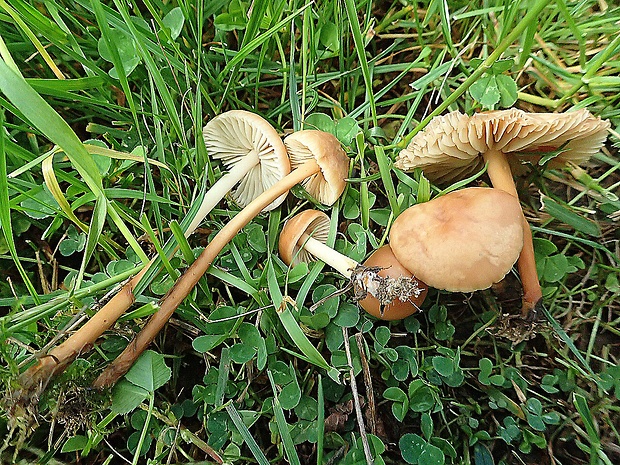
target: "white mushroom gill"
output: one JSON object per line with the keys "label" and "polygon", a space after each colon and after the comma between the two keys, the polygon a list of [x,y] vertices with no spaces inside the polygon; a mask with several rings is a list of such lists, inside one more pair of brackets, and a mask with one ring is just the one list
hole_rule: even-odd
{"label": "white mushroom gill", "polygon": [[317,259],[313,254],[309,252],[306,246],[314,240],[324,244],[327,241],[329,232],[329,223],[322,222],[320,217],[312,221],[307,228],[306,232],[299,241],[296,248],[293,260],[293,264],[295,265],[302,262],[309,263]]}
{"label": "white mushroom gill", "polygon": [[[288,161],[281,161],[285,156],[285,149],[279,136],[273,127],[263,118],[249,112],[236,110],[224,113],[209,122],[203,132],[206,147],[210,156],[216,159],[220,159],[230,171],[241,170],[239,165],[243,165],[245,170],[239,180],[239,186],[230,194],[235,202],[244,207],[288,173],[289,169]],[[282,195],[263,210],[270,210],[280,205],[286,196]]]}
{"label": "white mushroom gill", "polygon": [[476,113],[470,117],[457,111],[433,119],[425,129],[414,136],[407,148],[401,151],[395,163],[396,167],[405,170],[421,168],[428,177],[438,183],[446,183],[473,173],[483,167],[483,161],[479,155],[491,150],[514,154],[509,160],[514,170],[523,160],[535,163],[541,158],[541,153],[563,149],[550,163],[550,167],[557,167],[569,161],[580,164],[598,151],[606,137],[609,123],[593,116],[585,109],[560,114],[548,113],[529,113],[516,109]]}

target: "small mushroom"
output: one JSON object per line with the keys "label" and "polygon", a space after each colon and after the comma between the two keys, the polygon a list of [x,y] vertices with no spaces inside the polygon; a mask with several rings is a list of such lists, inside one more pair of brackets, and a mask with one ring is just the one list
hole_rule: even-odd
{"label": "small mushroom", "polygon": [[[554,151],[560,151],[549,163],[550,168],[561,166],[567,162],[582,163],[599,150],[606,137],[609,123],[591,115],[586,109],[562,114],[528,113],[516,109],[478,113],[470,117],[457,111],[433,119],[425,129],[414,136],[407,148],[400,152],[395,163],[396,167],[405,170],[421,168],[427,177],[437,183],[448,183],[473,173],[480,169],[487,163],[487,172],[494,186],[518,197],[512,174],[513,169],[517,172],[524,170],[523,161],[537,163],[544,154]],[[542,293],[536,270],[531,231],[523,216],[524,244],[518,264],[523,290],[522,316],[530,317],[542,302]]]}
{"label": "small mushroom", "polygon": [[[203,137],[209,156],[215,159],[220,159],[229,171],[225,174],[208,190],[194,219],[186,231],[186,236],[190,235],[213,208],[230,191],[233,198],[241,207],[245,207],[254,199],[290,172],[290,162],[284,145],[277,131],[262,116],[243,110],[233,110],[221,114],[210,120],[203,129]],[[267,211],[277,207],[284,201],[287,194],[283,194],[262,210]],[[238,188],[231,191],[238,182]]]}
{"label": "small mushroom", "polygon": [[508,273],[519,256],[523,243],[522,211],[518,200],[504,191],[491,188],[467,188],[452,192],[424,203],[414,205],[403,212],[393,223],[389,237],[391,246],[397,259],[404,267],[429,286],[454,292],[470,292],[487,288],[499,281]]}
{"label": "small mushroom", "polygon": [[295,265],[301,262],[309,262],[319,259],[335,269],[346,278],[350,279],[354,289],[354,294],[360,305],[371,315],[386,320],[402,319],[418,311],[427,293],[427,288],[398,262],[388,245],[379,248],[369,257],[363,265],[326,245],[329,229],[330,219],[325,213],[314,210],[306,210],[289,219],[280,233],[279,248],[280,256],[287,265]]}
{"label": "small mushroom", "polygon": [[348,173],[349,160],[338,140],[332,135],[320,131],[300,144],[308,148],[291,157],[292,172],[274,184],[246,206],[221,229],[188,269],[177,281],[160,303],[160,308],[152,316],[136,337],[127,347],[104,371],[95,381],[93,386],[100,388],[112,385],[128,370],[136,359],[149,345],[178,307],[208,269],[219,253],[233,238],[246,225],[267,206],[289,190],[293,186],[310,178],[306,185],[308,192],[322,202],[329,205],[333,204],[343,192],[345,185],[345,179]]}
{"label": "small mushroom", "polygon": [[338,140],[334,135],[318,130],[301,130],[288,135],[283,141],[290,159],[292,169],[296,169],[306,165],[316,164],[321,168],[316,170],[314,174],[301,181],[302,186],[319,201],[326,205],[332,205],[341,195],[345,187],[345,178],[348,173],[349,158],[342,156],[344,153]]}

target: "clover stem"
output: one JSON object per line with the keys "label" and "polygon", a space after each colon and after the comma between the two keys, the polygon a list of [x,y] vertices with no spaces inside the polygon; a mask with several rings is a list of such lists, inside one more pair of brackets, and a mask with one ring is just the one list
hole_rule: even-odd
{"label": "clover stem", "polygon": [[[524,215],[523,217],[523,229],[524,245],[518,260],[517,265],[523,288],[523,303],[521,312],[523,318],[531,318],[536,307],[542,303],[542,291],[537,273],[531,229]],[[518,194],[511,171],[509,163],[504,153],[498,150],[490,150],[482,154],[483,158],[487,164],[487,173],[494,187],[502,190],[510,194],[518,199]]]}
{"label": "clover stem", "polygon": [[97,388],[101,388],[113,385],[131,366],[154,339],[178,307],[208,269],[219,253],[234,237],[234,236],[268,205],[295,185],[320,171],[318,164],[313,159],[301,165],[260,195],[243,209],[224,226],[174,285],[161,301],[159,310],[153,314],[147,323],[125,349],[101,374],[92,385]]}

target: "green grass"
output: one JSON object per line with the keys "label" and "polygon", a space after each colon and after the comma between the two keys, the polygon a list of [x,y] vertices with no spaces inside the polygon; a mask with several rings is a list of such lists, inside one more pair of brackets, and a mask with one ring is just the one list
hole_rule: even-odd
{"label": "green grass", "polygon": [[[148,275],[130,312],[47,388],[34,409],[4,401],[0,416],[0,463],[117,463],[121,456],[132,463],[366,463],[369,452],[377,463],[453,464],[620,463],[620,359],[620,260],[618,256],[620,79],[620,9],[612,2],[549,0],[477,2],[261,1],[48,1],[0,0],[0,376],[6,400],[18,387],[15,380],[38,354],[93,312],[151,256],[160,255],[161,272]],[[519,183],[522,204],[532,225],[547,316],[529,340],[512,342],[505,334],[523,338],[531,328],[505,315],[519,312],[518,278],[511,273],[500,288],[464,295],[431,290],[420,314],[399,322],[380,322],[359,311],[349,292],[327,298],[311,313],[309,308],[347,285],[339,275],[320,263],[288,268],[277,255],[278,235],[284,221],[305,208],[324,208],[331,219],[330,242],[357,261],[386,241],[390,225],[403,209],[448,190],[487,183],[484,173],[450,186],[434,186],[418,173],[402,173],[391,166],[396,153],[436,115],[457,109],[468,112],[490,109],[479,82],[497,74],[517,85],[501,96],[526,111],[553,112],[582,106],[613,123],[606,147],[581,169],[534,170]],[[215,115],[230,109],[249,109],[267,118],[282,134],[314,126],[337,134],[352,161],[348,185],[342,198],[330,210],[318,205],[300,188],[295,188],[281,207],[256,219],[233,239],[137,366],[111,392],[93,393],[89,384],[126,345],[193,257],[239,208],[229,199],[223,200],[186,242],[181,227],[204,191],[222,175],[222,165],[208,157],[200,129]],[[350,371],[354,374],[365,420],[360,425],[354,406]],[[165,256],[178,241],[181,249],[170,260]]]}

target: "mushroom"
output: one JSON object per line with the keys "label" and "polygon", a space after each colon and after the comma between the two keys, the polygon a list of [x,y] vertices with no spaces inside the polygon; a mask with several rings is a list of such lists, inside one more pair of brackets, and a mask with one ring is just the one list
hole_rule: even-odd
{"label": "mushroom", "polygon": [[499,189],[475,187],[455,191],[427,202],[414,205],[406,210],[394,221],[389,234],[390,244],[398,261],[409,271],[429,286],[454,292],[470,292],[487,288],[499,281],[508,273],[519,256],[523,243],[522,213],[519,202],[516,198]]}
{"label": "mushroom", "polygon": [[[284,145],[276,130],[261,116],[247,111],[233,110],[221,114],[207,123],[203,130],[203,135],[209,155],[216,159],[221,159],[229,171],[220,177],[216,183],[206,192],[199,208],[183,234],[188,238],[209,213],[233,187],[240,181],[239,187],[231,194],[237,203],[243,207],[290,172],[290,162]],[[134,288],[155,262],[154,257],[142,270],[124,285],[120,291],[77,331],[61,344],[55,347],[42,357],[20,377],[21,395],[29,396],[39,389],[43,389],[52,376],[59,373],[74,360],[76,356],[94,343],[135,301]],[[269,211],[282,203],[287,194],[284,193],[263,208]],[[168,242],[164,248],[169,251],[172,242]]]}
{"label": "mushroom", "polygon": [[[185,235],[189,236],[222,198],[239,182],[238,188],[231,192],[233,199],[242,207],[247,206],[252,200],[290,172],[290,162],[284,145],[277,131],[262,116],[243,110],[233,110],[221,114],[210,120],[203,129],[203,137],[209,156],[222,161],[229,171],[225,174],[208,190],[194,219],[187,229]],[[284,201],[287,194],[283,194],[262,210],[267,211],[274,209]]]}
{"label": "mushroom", "polygon": [[310,262],[318,259],[331,266],[346,278],[350,279],[354,289],[355,298],[368,313],[380,319],[389,320],[402,319],[418,311],[427,293],[426,286],[417,279],[398,262],[388,245],[384,245],[372,254],[363,265],[326,245],[329,229],[330,219],[325,213],[315,210],[306,210],[289,219],[280,233],[279,248],[280,256],[287,265],[295,265],[301,262]]}
{"label": "mushroom", "polygon": [[[427,177],[438,184],[448,183],[478,171],[486,163],[489,177],[494,187],[501,189],[518,198],[516,187],[512,175],[512,168],[517,172],[523,170],[522,161],[537,163],[545,153],[556,151],[560,152],[549,161],[549,167],[558,167],[569,161],[580,164],[599,150],[606,136],[609,123],[591,115],[586,109],[562,114],[528,113],[516,109],[478,113],[470,117],[457,111],[433,119],[424,130],[415,135],[407,147],[399,153],[394,166],[409,171],[420,167]],[[531,231],[523,216],[524,246],[518,262],[518,266],[523,288],[523,299],[522,316],[529,318],[534,316],[538,306],[542,304],[542,293],[536,270]]]}
{"label": "mushroom", "polygon": [[304,181],[307,191],[324,204],[332,205],[343,192],[349,164],[349,159],[334,135],[320,131],[298,131],[284,140],[300,141],[291,148],[287,145],[293,171],[257,197],[244,208],[221,229],[183,275],[177,281],[160,303],[160,308],[152,316],[136,337],[126,348],[104,371],[94,382],[94,386],[100,388],[112,385],[126,372],[141,353],[145,350],[185,298],[197,283],[201,276],[206,272],[221,250],[231,241],[234,236],[268,205],[287,192],[293,186]]}

